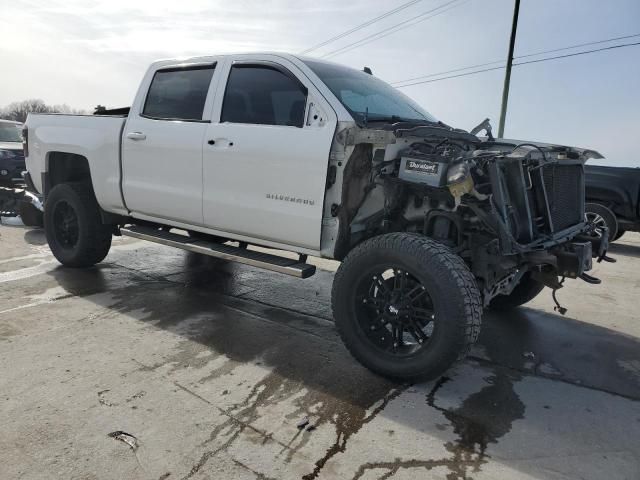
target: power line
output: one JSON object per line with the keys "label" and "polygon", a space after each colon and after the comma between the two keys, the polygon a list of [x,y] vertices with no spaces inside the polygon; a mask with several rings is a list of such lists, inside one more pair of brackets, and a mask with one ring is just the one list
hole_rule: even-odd
{"label": "power line", "polygon": [[403,21],[367,36],[330,52],[321,56],[324,58],[334,56],[356,48],[389,35],[397,31],[427,20],[470,1],[471,0],[464,0],[460,3],[454,4],[461,0],[450,0],[413,18]]}
{"label": "power line", "polygon": [[587,51],[579,52],[551,57],[541,59],[515,63],[514,65],[522,65],[542,62],[544,61],[565,58],[577,56],[592,53],[620,48],[630,46],[635,46],[640,45],[640,41],[632,43],[617,45],[595,49]]}
{"label": "power line", "polygon": [[640,36],[640,32],[636,34],[628,35],[606,39],[604,40],[594,41],[560,48],[532,53],[524,55],[519,55],[513,58],[523,58],[540,55],[541,54],[550,53],[582,47],[605,43],[620,40],[632,38]]}
{"label": "power line", "polygon": [[494,67],[475,71],[453,75],[435,79],[419,81],[418,82],[410,83],[403,85],[399,85],[395,88],[403,88],[415,85],[427,83],[437,82],[443,80],[460,77],[481,73],[496,70],[504,69],[504,66],[497,66],[499,67]]}
{"label": "power line", "polygon": [[424,0],[412,0],[401,5],[361,24],[326,40],[303,51],[299,54],[305,54],[310,52],[357,31],[381,20],[387,17],[405,9]]}
{"label": "power line", "polygon": [[322,56],[322,58],[330,57],[341,54],[390,35],[398,31],[422,22],[441,14],[451,9],[466,3],[471,0],[463,0],[461,3],[455,4],[461,0],[450,0],[413,18],[403,21],[367,36],[330,52]]}
{"label": "power line", "polygon": [[[512,66],[517,66],[541,62],[558,59],[571,57],[620,48],[640,45],[640,42],[631,43],[618,45],[569,54],[561,55],[534,60],[516,63]],[[395,88],[402,88],[420,84],[430,83],[460,77],[482,73],[505,68],[504,66],[499,66],[490,68],[454,75],[429,80],[425,80],[397,86]]]}
{"label": "power line", "polygon": [[[577,48],[610,42],[625,39],[639,37],[640,33],[628,35],[601,40],[584,43],[548,50],[540,51],[528,54],[515,56],[514,59],[526,58],[534,56]],[[441,76],[449,73],[453,73],[497,64],[504,63],[504,59],[503,60],[495,61],[472,65],[466,67],[462,67],[454,69],[406,79],[390,83],[392,85],[402,84],[407,82]],[[484,71],[488,71],[493,69],[483,70]]]}
{"label": "power line", "polygon": [[[430,74],[406,79],[390,83],[391,85],[402,84],[402,83],[434,77],[436,77],[450,73],[458,72],[475,68],[478,68],[496,64],[499,63],[504,63],[504,60],[497,61],[489,62],[454,69],[435,73]],[[500,66],[496,68],[504,68],[504,66]],[[489,71],[494,69],[488,69]]]}

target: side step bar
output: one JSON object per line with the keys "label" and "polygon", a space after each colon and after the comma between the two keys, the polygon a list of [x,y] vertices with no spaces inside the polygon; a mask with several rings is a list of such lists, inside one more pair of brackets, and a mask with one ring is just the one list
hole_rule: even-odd
{"label": "side step bar", "polygon": [[166,231],[143,226],[129,226],[120,230],[121,234],[128,236],[214,257],[245,264],[301,278],[308,278],[315,273],[317,267],[297,260],[260,252],[195,238],[188,237]]}

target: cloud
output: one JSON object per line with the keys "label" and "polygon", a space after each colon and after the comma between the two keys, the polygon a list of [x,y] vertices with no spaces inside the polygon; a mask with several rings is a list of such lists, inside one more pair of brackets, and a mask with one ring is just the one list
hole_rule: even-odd
{"label": "cloud", "polygon": [[[27,98],[42,98],[48,103],[66,103],[76,108],[89,109],[99,103],[109,106],[128,106],[149,63],[157,59],[237,52],[272,50],[298,52],[384,13],[400,3],[364,0],[232,0],[4,0],[0,7],[3,20],[3,39],[0,43],[3,73],[0,77],[0,105]],[[511,136],[582,145],[602,150],[614,162],[636,162],[633,136],[640,99],[634,80],[640,76],[639,47],[615,53],[531,65],[514,70],[506,133]],[[473,0],[458,8],[331,59],[358,68],[368,65],[379,78],[394,81],[506,57],[513,0],[493,0],[491,9],[483,1]],[[542,0],[523,6],[516,51],[527,52],[637,32],[638,0],[619,0],[614,8],[603,9],[600,0],[585,0],[579,3]],[[437,117],[450,124],[469,129],[489,115],[496,127],[504,72],[496,71],[403,89]],[[445,0],[424,0],[415,5],[312,53],[318,56],[434,8]]]}

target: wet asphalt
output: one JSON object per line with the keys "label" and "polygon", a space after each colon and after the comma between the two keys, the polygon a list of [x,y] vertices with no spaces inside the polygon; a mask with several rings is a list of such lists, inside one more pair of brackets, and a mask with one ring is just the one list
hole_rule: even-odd
{"label": "wet asphalt", "polygon": [[50,255],[41,230],[0,225],[0,423],[0,478],[305,479],[640,479],[640,453],[640,235],[628,234],[610,251],[619,263],[597,265],[593,273],[604,280],[600,287],[570,281],[558,296],[568,315],[555,314],[549,293],[542,295],[527,306],[509,314],[485,313],[481,338],[470,357],[436,381],[415,385],[399,384],[375,376],[354,361],[342,345],[331,323],[330,295],[333,262],[318,262],[323,269],[305,281],[130,239],[117,239],[105,262],[88,270],[62,269]]}

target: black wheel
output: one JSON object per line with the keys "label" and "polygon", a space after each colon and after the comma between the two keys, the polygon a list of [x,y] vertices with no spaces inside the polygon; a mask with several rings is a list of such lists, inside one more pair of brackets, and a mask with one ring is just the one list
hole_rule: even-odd
{"label": "black wheel", "polygon": [[111,245],[111,227],[102,223],[98,205],[91,187],[82,183],[67,183],[54,186],[46,200],[44,218],[45,234],[50,248],[53,254],[59,262],[66,266],[73,267],[86,267],[91,266],[101,261],[106,257]]}
{"label": "black wheel", "polygon": [[43,213],[30,203],[21,201],[19,205],[19,214],[24,225],[31,227],[43,227]]}
{"label": "black wheel", "polygon": [[608,208],[600,204],[594,203],[587,203],[585,206],[585,220],[595,226],[597,230],[607,226],[609,235],[609,241],[613,241],[618,238],[618,222],[614,213]]}
{"label": "black wheel", "polygon": [[489,308],[496,311],[506,311],[520,306],[530,301],[540,294],[545,287],[545,285],[531,278],[530,273],[525,273],[518,284],[509,295],[499,295],[493,298],[489,304]]}
{"label": "black wheel", "polygon": [[482,311],[480,295],[473,276],[464,262],[448,248],[425,237],[414,234],[392,233],[367,240],[350,252],[340,266],[335,276],[332,289],[332,308],[337,329],[346,346],[355,358],[372,371],[391,378],[412,381],[434,378],[441,374],[456,361],[464,357],[479,335]]}

